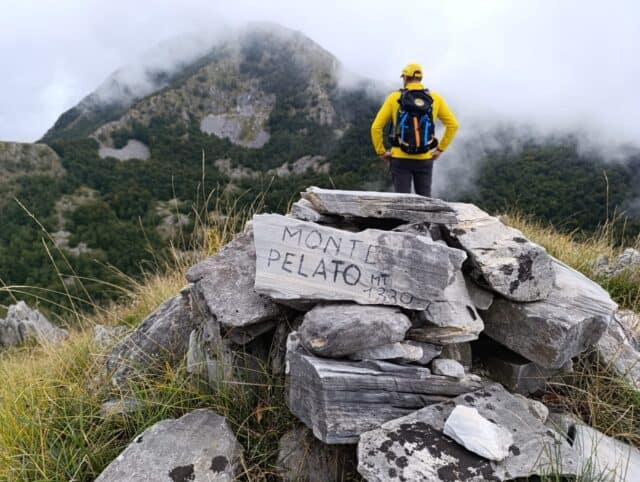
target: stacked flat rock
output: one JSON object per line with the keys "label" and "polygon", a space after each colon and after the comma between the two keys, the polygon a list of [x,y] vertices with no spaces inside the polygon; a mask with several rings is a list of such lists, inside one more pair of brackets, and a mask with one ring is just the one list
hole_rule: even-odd
{"label": "stacked flat rock", "polygon": [[[544,387],[544,381],[569,366],[572,358],[597,342],[614,314],[616,306],[599,286],[550,257],[542,247],[526,239],[523,234],[471,204],[455,203],[409,194],[330,190],[309,187],[287,216],[268,214],[254,216],[252,226],[255,245],[255,293],[278,303],[305,309],[302,325],[290,335],[287,347],[287,397],[290,408],[324,443],[354,443],[363,432],[409,412],[482,388],[487,382],[472,374],[471,343],[483,332],[520,360],[522,366],[514,367],[493,356],[481,361],[484,368],[497,369],[513,389],[526,394]],[[522,379],[535,373],[536,381]]]}
{"label": "stacked flat rock", "polygon": [[[320,461],[329,453],[351,460],[358,442],[358,471],[369,481],[408,480],[500,480],[544,474],[554,468],[565,476],[575,476],[579,467],[574,449],[560,434],[544,425],[549,409],[523,396],[544,389],[548,379],[571,368],[573,358],[593,346],[600,362],[637,381],[637,346],[619,325],[611,325],[617,307],[599,285],[549,256],[543,248],[475,206],[408,194],[329,190],[312,187],[306,190],[287,215],[257,214],[241,234],[215,254],[192,267],[186,275],[190,284],[115,345],[105,365],[112,384],[124,394],[132,373],[186,360],[187,371],[205,380],[214,390],[229,382],[238,388],[268,383],[261,375],[267,366],[273,376],[286,375],[286,404],[320,443],[344,445],[316,451]],[[327,464],[327,473],[302,476],[304,480],[345,480],[344,464]],[[225,449],[221,472],[234,473],[236,456],[232,442]],[[281,471],[296,480],[298,465],[283,455]],[[184,459],[197,475],[201,462]]]}

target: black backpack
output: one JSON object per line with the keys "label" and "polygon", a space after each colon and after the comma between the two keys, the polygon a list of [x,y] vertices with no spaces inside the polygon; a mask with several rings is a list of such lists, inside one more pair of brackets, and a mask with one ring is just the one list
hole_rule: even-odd
{"label": "black backpack", "polygon": [[392,146],[398,147],[403,151],[410,154],[426,153],[437,147],[438,141],[435,136],[435,128],[433,118],[433,99],[428,90],[414,90],[400,89],[401,95],[398,101],[399,107],[394,125],[389,135],[389,140]]}

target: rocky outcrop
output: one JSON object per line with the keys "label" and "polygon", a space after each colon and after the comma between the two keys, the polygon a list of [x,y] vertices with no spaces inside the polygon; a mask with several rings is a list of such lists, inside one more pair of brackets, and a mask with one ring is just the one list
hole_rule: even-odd
{"label": "rocky outcrop", "polygon": [[25,301],[21,301],[16,304],[9,306],[5,320],[0,319],[0,348],[8,348],[22,345],[31,340],[41,343],[57,343],[69,336],[67,330],[59,328],[54,325],[43,315],[38,310],[29,308]]}
{"label": "rocky outcrop", "polygon": [[595,345],[595,352],[597,357],[597,361],[607,368],[611,369],[628,382],[630,386],[640,390],[640,344],[635,338],[634,334],[625,324],[621,319],[626,315],[617,313],[614,319],[608,326],[603,335]]}
{"label": "rocky outcrop", "polygon": [[230,330],[239,329],[273,320],[282,313],[282,308],[269,298],[258,293],[253,289],[256,266],[256,257],[252,230],[248,229],[214,255],[195,265],[187,271],[187,279],[194,284],[193,290],[201,297],[208,312],[223,327]]}
{"label": "rocky outcrop", "polygon": [[[560,476],[577,475],[578,464],[572,449],[566,441],[547,427],[537,418],[530,414],[527,404],[523,399],[510,394],[499,385],[495,384],[487,388],[459,396],[452,400],[432,405],[401,418],[385,423],[381,427],[362,434],[358,444],[359,471],[368,482],[413,481],[467,481],[506,480],[545,474],[552,470]],[[511,434],[513,442],[508,448],[508,455],[500,462],[492,461],[469,451],[444,434],[444,428],[452,412],[460,406],[476,409],[480,416]],[[474,426],[466,426],[472,436],[483,444],[488,442],[483,440],[484,433],[473,432]]]}
{"label": "rocky outcrop", "polygon": [[614,277],[622,274],[626,272],[632,272],[640,270],[640,251],[633,248],[626,248],[611,264],[607,256],[601,256],[597,258],[594,264],[594,269],[596,276],[609,277]]}
{"label": "rocky outcrop", "polygon": [[60,158],[52,148],[45,144],[35,143],[26,143],[6,142],[0,141],[0,185],[7,184],[14,179],[20,176],[27,175],[31,176],[40,175],[54,177],[61,177],[65,173]]}
{"label": "rocky outcrop", "polygon": [[449,203],[455,211],[456,221],[443,227],[451,244],[465,250],[468,255],[471,268],[470,274],[479,283],[507,298],[518,301],[532,301],[545,299],[552,290],[553,278],[552,260],[543,248],[526,239],[520,231],[506,226],[496,218],[479,209],[474,205],[459,203]]}
{"label": "rocky outcrop", "polygon": [[116,344],[107,357],[103,371],[103,376],[108,379],[113,387],[123,392],[129,392],[131,383],[136,383],[136,377],[142,374],[149,374],[166,364],[174,365],[183,359],[187,351],[189,335],[194,327],[188,297],[181,293],[164,302],[133,331]]}
{"label": "rocky outcrop", "polygon": [[529,303],[517,303],[504,299],[496,299],[488,310],[483,313],[486,334],[506,347],[545,368],[561,368],[573,357],[583,352],[598,341],[613,318],[617,306],[604,289],[578,272],[559,262],[554,260],[553,267],[555,278],[552,292],[547,299]]}
{"label": "rocky outcrop", "polygon": [[242,449],[224,418],[209,410],[197,410],[183,416],[177,420],[169,419],[157,423],[136,437],[130,445],[101,473],[95,482],[146,482],[150,481],[159,482],[233,482],[240,473]]}
{"label": "rocky outcrop", "polygon": [[615,482],[628,482],[640,480],[640,450],[630,445],[608,436],[597,430],[593,429],[569,414],[553,414],[547,424],[551,428],[560,432],[573,447],[577,459],[578,471],[586,480],[590,478]]}

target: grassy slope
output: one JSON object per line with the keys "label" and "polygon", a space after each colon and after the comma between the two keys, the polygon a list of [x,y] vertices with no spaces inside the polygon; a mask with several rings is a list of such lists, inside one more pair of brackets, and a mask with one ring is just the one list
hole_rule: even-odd
{"label": "grassy slope", "polygon": [[[136,412],[127,417],[107,420],[100,417],[99,410],[104,392],[90,389],[91,374],[95,372],[101,356],[93,341],[92,326],[98,323],[110,325],[135,325],[165,299],[177,292],[183,285],[185,266],[177,266],[163,274],[151,275],[144,283],[133,285],[128,299],[86,320],[82,328],[73,330],[68,341],[57,346],[29,347],[0,353],[0,480],[24,481],[91,481],[128,443],[135,435],[161,419],[178,416],[197,407],[209,407],[228,417],[246,452],[246,479],[251,480],[273,480],[277,440],[294,422],[283,402],[282,379],[268,379],[270,386],[253,387],[249,394],[245,387],[227,386],[212,394],[187,377],[183,365],[175,369],[168,368],[160,379],[141,380],[136,389],[138,397],[144,402]],[[557,385],[554,391],[545,397],[546,403],[567,407],[609,435],[618,436],[640,446],[640,396],[605,370],[585,364],[579,364],[578,376],[568,386]],[[606,229],[587,241],[577,242],[572,236],[559,234],[552,228],[512,215],[507,222],[522,230],[527,236],[545,246],[552,254],[591,276],[591,262],[600,254],[614,256],[619,250],[612,246]],[[637,282],[637,272],[604,283],[623,306],[640,311],[640,288]],[[210,231],[203,254],[214,251],[229,238],[234,228],[227,225]]]}

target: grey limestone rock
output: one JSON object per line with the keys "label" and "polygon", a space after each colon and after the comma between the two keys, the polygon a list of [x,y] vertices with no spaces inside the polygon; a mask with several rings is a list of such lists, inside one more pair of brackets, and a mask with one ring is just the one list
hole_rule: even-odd
{"label": "grey limestone rock", "polygon": [[302,198],[310,201],[316,210],[323,214],[368,218],[383,218],[396,219],[407,222],[429,222],[438,223],[455,222],[456,216],[449,204],[439,199],[424,197],[419,195],[381,192],[333,190],[310,187],[301,194]]}
{"label": "grey limestone rock", "polygon": [[338,304],[317,305],[305,315],[302,323],[298,331],[301,343],[305,348],[317,355],[326,357],[339,358],[363,350],[402,341],[411,324],[407,316],[398,309],[393,307],[359,305],[351,303],[336,303]]}
{"label": "grey limestone rock", "polygon": [[640,251],[633,248],[626,248],[616,259],[612,264],[609,264],[609,259],[605,256],[599,256],[594,263],[594,271],[599,276],[610,277],[617,276],[625,272],[634,271],[640,269]]}
{"label": "grey limestone rock", "polygon": [[463,366],[455,360],[443,358],[438,358],[432,361],[431,368],[432,372],[436,375],[441,375],[458,379],[463,379],[465,375],[465,371]]}
{"label": "grey limestone rock", "polygon": [[113,345],[127,333],[128,329],[126,326],[107,326],[98,324],[94,326],[94,343],[100,348],[104,348]]}
{"label": "grey limestone rock", "polygon": [[613,318],[617,306],[603,288],[580,273],[554,259],[553,268],[556,276],[552,292],[546,300],[527,303],[517,303],[504,299],[496,299],[488,310],[483,313],[486,334],[496,341],[544,368],[561,368],[573,357],[581,353],[598,341]]}
{"label": "grey limestone rock", "polygon": [[5,348],[22,345],[29,340],[35,340],[41,343],[56,343],[61,341],[68,336],[67,330],[59,328],[54,325],[43,315],[36,309],[31,309],[23,300],[17,303],[9,306],[5,320],[0,319],[0,348]]}
{"label": "grey limestone rock", "polygon": [[469,378],[458,380],[442,376],[432,375],[426,367],[399,365],[382,361],[342,361],[319,358],[306,354],[292,342],[287,357],[288,370],[287,389],[287,402],[291,412],[309,427],[318,439],[330,444],[355,443],[362,432],[372,429],[382,423],[407,414],[414,410],[481,387],[483,382]]}
{"label": "grey limestone rock", "polygon": [[279,442],[278,459],[279,474],[282,480],[289,482],[342,482],[350,479],[356,474],[357,460],[354,445],[328,445],[321,442],[314,437],[310,430],[303,426],[298,426],[285,433]]}
{"label": "grey limestone rock", "polygon": [[337,224],[340,220],[340,218],[332,215],[321,214],[315,210],[311,202],[305,199],[301,199],[292,204],[290,211],[290,215],[296,219],[306,221],[322,224],[331,224],[329,225]]}
{"label": "grey limestone rock", "polygon": [[97,478],[95,482],[165,482],[187,481],[200,482],[232,482],[240,472],[242,449],[224,418],[210,410],[200,409],[187,414],[178,419],[168,419],[157,423],[139,435],[134,440]]}
{"label": "grey limestone rock", "polygon": [[166,363],[174,365],[181,361],[187,352],[189,336],[194,327],[189,301],[187,295],[181,293],[164,302],[135,329],[116,344],[108,356],[104,368],[104,375],[110,379],[113,386],[123,391],[127,391],[129,387],[129,382],[134,379],[136,374],[148,373],[161,367]]}
{"label": "grey limestone rock", "polygon": [[443,346],[440,356],[442,358],[452,359],[460,363],[466,371],[470,370],[472,366],[472,352],[471,345],[468,341],[464,343],[450,344]]}
{"label": "grey limestone rock", "polygon": [[622,321],[620,316],[617,314],[613,321],[609,325],[600,339],[599,339],[594,348],[598,361],[604,366],[610,368],[623,378],[633,387],[640,390],[640,349],[637,344],[633,334],[625,325]]}
{"label": "grey limestone rock", "polygon": [[[452,400],[431,405],[403,417],[384,423],[380,427],[361,434],[358,446],[359,473],[369,482],[416,481],[468,481],[505,480],[544,474],[553,470],[560,475],[571,476],[577,474],[577,462],[569,445],[561,436],[546,426],[528,411],[527,403],[518,397],[514,397],[498,384],[474,392],[461,395]],[[507,429],[513,438],[513,444],[509,448],[509,455],[501,462],[490,461],[469,451],[443,434],[445,423],[455,407],[460,405],[475,408],[481,416]]]}
{"label": "grey limestone rock", "polygon": [[223,327],[231,329],[238,329],[264,322],[271,322],[282,314],[282,308],[268,298],[255,292],[253,288],[255,272],[255,252],[252,229],[247,229],[215,254],[190,268],[187,274],[187,279],[194,284],[193,288],[204,300],[207,310]]}
{"label": "grey limestone rock", "polygon": [[518,301],[532,301],[545,299],[551,291],[554,276],[551,258],[542,247],[526,239],[521,232],[504,224],[473,205],[461,203],[450,203],[456,213],[457,221],[443,226],[450,244],[463,249],[468,253],[471,275],[476,281],[507,298]]}
{"label": "grey limestone rock", "polygon": [[[469,293],[462,271],[458,271],[453,274],[453,282],[446,287],[441,298],[432,298],[424,310],[416,314],[416,318],[421,322],[423,327],[435,326],[439,328],[438,332],[441,337],[446,334],[461,341],[468,341],[476,339],[484,327],[483,321],[474,304]],[[420,328],[419,324],[414,328]]]}
{"label": "grey limestone rock", "polygon": [[425,343],[410,341],[402,341],[365,349],[356,352],[349,355],[349,358],[353,360],[389,360],[402,363],[413,363],[421,365],[426,365],[429,363],[443,351],[441,346]]}
{"label": "grey limestone rock", "polygon": [[457,274],[466,256],[463,251],[432,242],[427,238],[405,233],[370,229],[355,233],[272,214],[254,216],[253,224],[257,257],[255,283],[256,291],[279,301],[354,301],[361,304],[376,305],[393,305],[411,309],[424,310],[435,300],[445,300],[448,287],[457,281]]}
{"label": "grey limestone rock", "polygon": [[614,482],[629,482],[640,480],[640,450],[628,444],[610,437],[595,429],[585,424],[571,415],[554,413],[550,416],[547,426],[562,433],[574,448],[578,462],[578,474],[585,480],[604,480]]}

